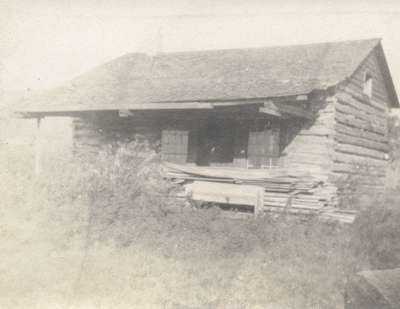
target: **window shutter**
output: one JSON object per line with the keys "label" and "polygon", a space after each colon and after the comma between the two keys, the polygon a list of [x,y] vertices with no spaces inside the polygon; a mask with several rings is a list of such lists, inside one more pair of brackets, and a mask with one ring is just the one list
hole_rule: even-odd
{"label": "window shutter", "polygon": [[248,146],[249,140],[249,129],[248,124],[242,123],[241,123],[235,128],[234,145],[234,154],[233,165],[237,167],[239,167],[246,168],[247,166]]}
{"label": "window shutter", "polygon": [[277,158],[279,158],[280,152],[280,145],[279,128],[273,128],[271,129],[265,129],[261,131],[253,130],[249,131],[248,154],[248,163],[249,167],[257,168],[270,166],[272,165],[276,165]]}
{"label": "window shutter", "polygon": [[278,128],[274,128],[270,129],[270,136],[269,149],[269,153],[266,155],[271,158],[276,158],[280,156],[280,129]]}
{"label": "window shutter", "polygon": [[179,130],[163,130],[161,140],[161,148],[162,160],[175,163],[183,164],[187,162],[188,150],[189,131]]}

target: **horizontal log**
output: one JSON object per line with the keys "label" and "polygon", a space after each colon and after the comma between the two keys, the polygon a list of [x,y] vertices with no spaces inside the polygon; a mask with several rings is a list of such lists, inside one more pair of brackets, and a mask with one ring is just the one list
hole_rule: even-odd
{"label": "horizontal log", "polygon": [[[375,175],[374,176],[364,175],[355,175],[353,176],[355,184],[358,188],[367,186],[370,187],[381,187],[381,188],[385,185],[384,176],[379,177]],[[353,190],[355,188],[349,188],[349,191]],[[344,187],[340,186],[340,182],[339,184],[339,189]]]}
{"label": "horizontal log", "polygon": [[286,149],[282,152],[282,156],[286,155],[290,157],[291,156],[296,156],[300,154],[307,155],[312,155],[325,156],[329,155],[332,151],[333,148],[323,147],[318,147],[316,144],[316,147],[302,147],[301,145],[297,145],[297,147],[290,147]]}
{"label": "horizontal log", "polygon": [[381,167],[386,167],[388,163],[389,162],[381,159],[372,158],[353,154],[349,154],[345,153],[336,152],[332,154],[332,158],[333,162],[339,162],[343,163],[354,164],[362,166]]}
{"label": "horizontal log", "polygon": [[[377,101],[377,103],[384,104],[388,102],[388,97],[386,92],[384,83],[379,83],[379,79],[375,79],[374,82],[374,90],[371,97]],[[357,87],[361,90],[363,89],[364,80],[364,76],[359,75],[359,76],[352,78],[357,80],[357,84],[356,82]]]}
{"label": "horizontal log", "polygon": [[349,126],[345,124],[339,123],[338,122],[335,126],[335,130],[340,133],[356,137],[358,137],[386,144],[388,143],[388,138],[385,136],[381,134],[373,132],[367,131],[357,128]]}
{"label": "horizontal log", "polygon": [[309,127],[305,127],[299,130],[298,134],[301,135],[311,135],[315,134],[317,136],[324,135],[328,135],[334,133],[334,127],[329,125],[329,126],[322,124],[323,125],[314,123],[313,125]]}
{"label": "horizontal log", "polygon": [[288,158],[284,160],[283,161],[284,166],[291,167],[293,166],[302,167],[306,165],[308,166],[310,165],[315,166],[318,170],[322,170],[323,172],[331,166],[331,161],[325,160],[327,161],[321,162],[320,162],[319,158],[316,158],[312,159],[308,157],[304,156],[305,157]]}
{"label": "horizontal log", "polygon": [[284,165],[284,166],[296,164],[310,164],[314,165],[318,167],[325,168],[329,166],[332,162],[332,159],[327,156],[326,157],[325,159],[323,155],[312,156],[307,154],[294,154],[296,155],[284,157],[282,161]]}
{"label": "horizontal log", "polygon": [[368,105],[372,106],[377,109],[383,111],[384,113],[388,112],[388,104],[387,102],[377,101],[375,97],[369,98],[365,95],[364,94],[359,92],[359,89],[353,89],[350,87],[346,87],[345,91],[352,95],[352,97],[361,102]]}
{"label": "horizontal log", "polygon": [[317,120],[312,124],[314,125],[309,127],[310,130],[314,129],[313,128],[313,126],[318,126],[322,126],[326,128],[331,129],[334,127],[335,123],[336,122],[334,117],[332,117],[332,120],[326,121],[321,121]]}
{"label": "horizontal log", "polygon": [[376,159],[387,160],[388,157],[387,154],[381,151],[376,150],[368,149],[364,147],[352,145],[344,144],[337,143],[335,146],[335,151],[338,152],[353,154],[365,157],[376,158]]}
{"label": "horizontal log", "polygon": [[352,96],[353,91],[347,89],[343,89],[338,91],[336,95],[335,95],[337,98],[342,104],[346,104],[351,106],[355,108],[371,114],[376,114],[385,115],[385,111],[382,109],[369,104],[368,102],[364,102],[364,100],[359,100],[356,98]]}
{"label": "horizontal log", "polygon": [[327,157],[331,153],[333,148],[324,147],[324,148],[320,147],[316,147],[312,148],[313,147],[306,148],[302,148],[300,145],[297,147],[286,148],[282,153],[282,157],[287,157],[291,158],[300,156],[302,155],[306,157],[311,158],[311,156],[314,156],[319,158],[323,157]]}
{"label": "horizontal log", "polygon": [[372,114],[372,113],[365,112],[359,109],[353,107],[349,105],[347,105],[340,103],[342,101],[337,101],[339,102],[335,105],[336,111],[338,111],[345,114],[353,115],[357,118],[368,121],[370,121],[381,124],[384,127],[387,123],[387,117],[379,113]]}
{"label": "horizontal log", "polygon": [[380,176],[385,177],[386,173],[384,168],[380,169],[376,169],[371,170],[371,168],[368,169],[356,168],[354,164],[340,163],[334,163],[332,167],[332,172],[336,174],[336,178],[339,175],[345,174],[358,175],[363,175],[373,177]]}
{"label": "horizontal log", "polygon": [[386,129],[363,120],[357,119],[353,116],[344,114],[337,112],[335,116],[335,119],[340,123],[353,127],[376,133],[383,135],[387,134],[387,130]]}
{"label": "horizontal log", "polygon": [[346,144],[364,147],[369,149],[381,151],[386,153],[390,150],[388,144],[369,140],[367,139],[356,137],[340,133],[336,133],[334,137],[337,142]]}
{"label": "horizontal log", "polygon": [[311,142],[319,144],[329,144],[333,142],[333,139],[328,138],[326,135],[317,135],[311,134],[307,135],[299,134],[295,136],[295,137],[292,141],[293,144],[301,144],[304,146],[310,145]]}
{"label": "horizontal log", "polygon": [[377,127],[386,132],[387,128],[387,119],[383,119],[375,117],[363,117],[359,116],[363,113],[359,112],[358,114],[355,114],[338,109],[337,108],[335,115],[335,119],[336,119],[341,116],[346,116],[352,119],[355,119],[366,124],[370,124],[373,128]]}

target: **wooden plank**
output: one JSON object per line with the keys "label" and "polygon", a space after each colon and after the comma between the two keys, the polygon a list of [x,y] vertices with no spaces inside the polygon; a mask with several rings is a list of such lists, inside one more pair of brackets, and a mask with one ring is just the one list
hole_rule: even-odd
{"label": "wooden plank", "polygon": [[[256,102],[238,101],[222,101],[220,102],[209,102],[211,103],[213,107],[223,107],[248,106],[254,106],[254,105],[258,106],[262,106],[263,104],[263,102],[262,101]],[[185,102],[184,104],[186,104]]]}
{"label": "wooden plank", "polygon": [[284,114],[279,111],[279,110],[263,106],[265,107],[259,107],[259,112],[262,113],[278,117],[283,118],[284,118]]}
{"label": "wooden plank", "polygon": [[35,176],[38,177],[40,176],[42,169],[42,143],[41,124],[41,118],[37,118],[36,120],[36,124],[35,143]]}
{"label": "wooden plank", "polygon": [[282,103],[278,105],[279,110],[284,113],[294,116],[307,119],[313,119],[315,116],[313,112],[312,111],[308,111],[301,107],[290,105],[284,104]]}
{"label": "wooden plank", "polygon": [[236,205],[246,205],[253,206],[255,215],[259,215],[263,209],[263,200],[264,188],[258,186],[221,183],[213,183],[201,181],[194,181],[193,183],[185,185],[185,189],[187,196],[194,200]]}
{"label": "wooden plank", "polygon": [[256,198],[254,208],[254,214],[255,216],[259,216],[263,214],[264,212],[264,189],[262,188],[256,191]]}
{"label": "wooden plank", "polygon": [[122,104],[106,104],[93,106],[64,105],[38,106],[18,110],[18,112],[23,113],[35,113],[58,112],[74,112],[97,111],[114,111],[118,112],[120,109],[123,114],[126,114],[129,110],[133,111],[138,110],[166,110],[170,109],[175,110],[198,109],[213,109],[213,104],[206,102],[183,102],[185,103],[177,102],[170,103],[168,102],[164,103],[160,103],[144,103]]}
{"label": "wooden plank", "polygon": [[278,117],[283,117],[285,114],[294,117],[304,118],[309,119],[313,119],[314,117],[314,113],[310,111],[305,110],[303,107],[290,105],[281,102],[265,101],[263,107],[260,107],[259,111],[262,113],[265,113],[277,116]]}
{"label": "wooden plank", "polygon": [[213,105],[211,103],[205,102],[188,102],[180,103],[182,102],[172,103],[156,103],[150,102],[152,103],[144,103],[130,104],[127,108],[123,109],[119,109],[122,111],[128,110],[132,111],[139,110],[176,110],[197,109],[213,109]]}

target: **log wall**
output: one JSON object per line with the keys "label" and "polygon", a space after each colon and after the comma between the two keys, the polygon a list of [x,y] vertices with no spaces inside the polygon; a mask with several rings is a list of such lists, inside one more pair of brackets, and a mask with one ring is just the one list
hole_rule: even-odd
{"label": "log wall", "polygon": [[[366,191],[374,190],[378,194],[383,192],[388,161],[388,116],[390,103],[388,93],[385,87],[385,82],[379,64],[379,59],[374,51],[358,69],[346,85],[338,87],[334,102],[335,116],[334,152],[333,159],[333,177],[338,186],[341,198],[350,200]],[[372,75],[373,79],[371,98],[362,93],[365,73]]]}
{"label": "log wall", "polygon": [[333,146],[333,137],[335,123],[333,101],[329,99],[311,102],[316,110],[316,118],[310,121],[290,119],[282,123],[281,156],[281,165],[285,166],[309,171],[314,174],[327,179],[330,173],[332,165],[332,161],[331,157]]}
{"label": "log wall", "polygon": [[146,119],[132,121],[132,118],[122,118],[115,115],[97,115],[99,114],[89,117],[75,118],[73,121],[73,145],[75,153],[97,153],[102,148],[107,145],[130,142],[134,140],[142,142],[146,141],[154,147],[158,146],[161,135],[158,121]]}

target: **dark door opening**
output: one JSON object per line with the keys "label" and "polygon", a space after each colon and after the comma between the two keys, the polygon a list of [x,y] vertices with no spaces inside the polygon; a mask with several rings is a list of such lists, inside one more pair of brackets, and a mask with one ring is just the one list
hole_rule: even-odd
{"label": "dark door opening", "polygon": [[211,165],[214,163],[232,163],[234,158],[234,135],[235,129],[234,122],[229,120],[224,120],[212,118],[208,120],[205,126],[198,131],[198,148],[197,165],[204,166]]}

